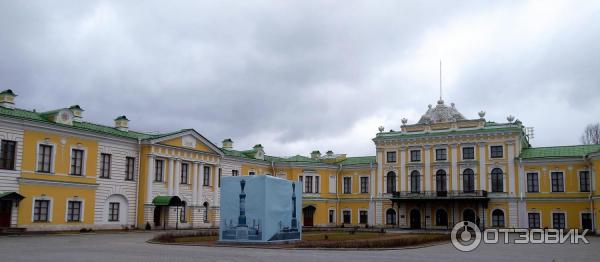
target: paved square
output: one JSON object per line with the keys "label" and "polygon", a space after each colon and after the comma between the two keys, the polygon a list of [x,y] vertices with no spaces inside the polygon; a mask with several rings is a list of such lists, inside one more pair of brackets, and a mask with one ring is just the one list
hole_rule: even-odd
{"label": "paved square", "polygon": [[590,244],[568,245],[507,245],[501,244],[481,246],[473,252],[465,253],[455,250],[450,243],[430,247],[398,250],[364,251],[291,250],[215,247],[207,247],[160,245],[146,243],[155,233],[141,232],[143,233],[106,233],[79,235],[72,235],[0,237],[0,261],[6,262],[11,261],[122,261],[130,262],[139,261],[281,261],[289,262],[298,261],[459,261],[569,261],[597,261],[600,256],[600,237],[589,237]]}

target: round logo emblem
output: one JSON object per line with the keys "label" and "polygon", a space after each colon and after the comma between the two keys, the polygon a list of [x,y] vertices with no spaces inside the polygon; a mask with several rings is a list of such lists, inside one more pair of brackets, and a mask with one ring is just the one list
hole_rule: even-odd
{"label": "round logo emblem", "polygon": [[459,250],[466,252],[474,250],[481,243],[482,237],[481,231],[479,229],[474,223],[467,221],[463,221],[456,224],[453,228],[451,234],[451,241],[454,247]]}

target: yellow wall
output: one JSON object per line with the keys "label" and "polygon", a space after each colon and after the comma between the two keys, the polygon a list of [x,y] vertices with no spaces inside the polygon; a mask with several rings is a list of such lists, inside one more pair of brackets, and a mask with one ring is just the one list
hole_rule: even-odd
{"label": "yellow wall", "polygon": [[[91,188],[79,188],[75,187],[38,185],[22,184],[20,186],[20,194],[26,197],[19,203],[19,210],[18,225],[38,224],[52,224],[50,225],[65,224],[73,225],[80,224],[93,224],[94,218],[95,196],[95,189]],[[32,207],[34,198],[43,196],[51,198],[52,212],[52,220],[48,222],[32,222],[33,211]],[[65,218],[67,210],[67,199],[73,198],[75,197],[84,201],[83,214],[83,220],[81,223],[77,222],[67,222]]]}

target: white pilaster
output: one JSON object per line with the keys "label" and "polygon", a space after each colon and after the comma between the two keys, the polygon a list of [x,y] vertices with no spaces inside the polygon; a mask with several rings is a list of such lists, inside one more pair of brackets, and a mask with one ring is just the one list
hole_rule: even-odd
{"label": "white pilaster", "polygon": [[509,195],[514,195],[515,193],[515,167],[514,158],[515,160],[514,141],[513,143],[512,141],[508,143],[508,186],[509,184],[508,191]]}
{"label": "white pilaster", "polygon": [[175,169],[174,182],[173,186],[174,190],[173,191],[174,195],[179,196],[179,188],[181,180],[181,159],[175,159]]}
{"label": "white pilaster", "polygon": [[169,196],[173,196],[173,192],[174,174],[174,161],[171,157],[169,160],[168,176],[168,194]]}
{"label": "white pilaster", "polygon": [[451,152],[452,164],[451,162],[452,167],[451,170],[452,188],[453,192],[458,190],[458,179],[459,175],[458,164],[457,166],[458,159],[457,144],[452,144],[451,147]]}
{"label": "white pilaster", "polygon": [[198,174],[197,172],[198,168],[198,164],[194,162],[195,163],[191,163],[190,168],[191,166],[192,185],[192,205],[196,206],[198,202],[198,186],[197,188],[198,180]]}
{"label": "white pilaster", "polygon": [[397,190],[400,192],[406,191],[406,150],[409,150],[406,148],[402,147],[400,150],[400,173],[399,171],[400,188]]}
{"label": "white pilaster", "polygon": [[431,191],[431,170],[430,161],[431,163],[430,156],[430,150],[431,146],[430,145],[426,145],[424,150],[425,158],[425,173],[424,177],[425,191]]}
{"label": "white pilaster", "polygon": [[155,156],[153,155],[148,155],[148,164],[146,178],[146,199],[145,203],[147,204],[151,204],[153,199],[153,185],[154,177],[155,171],[154,173],[155,165]]}
{"label": "white pilaster", "polygon": [[486,161],[486,157],[485,155],[486,151],[486,147],[485,143],[480,143],[479,146],[479,168],[480,186],[480,190],[486,190],[487,176],[487,172],[485,163]]}
{"label": "white pilaster", "polygon": [[377,173],[378,171],[377,180],[378,193],[380,196],[383,192],[383,152],[380,150],[378,150],[377,155],[377,167],[378,165]]}

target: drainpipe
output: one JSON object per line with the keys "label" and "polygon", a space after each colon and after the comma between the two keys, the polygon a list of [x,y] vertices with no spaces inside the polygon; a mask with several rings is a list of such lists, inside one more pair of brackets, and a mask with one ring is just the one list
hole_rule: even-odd
{"label": "drainpipe", "polygon": [[[373,180],[375,179],[372,179],[371,175],[373,171],[373,163],[371,162],[368,164],[370,165],[369,182],[369,189],[368,189],[370,193],[370,206],[373,205],[373,198],[374,190],[370,190],[372,189],[370,188],[374,181]],[[376,214],[374,206],[372,210],[373,218],[372,220],[373,222],[371,226],[374,226],[376,223]]]}

